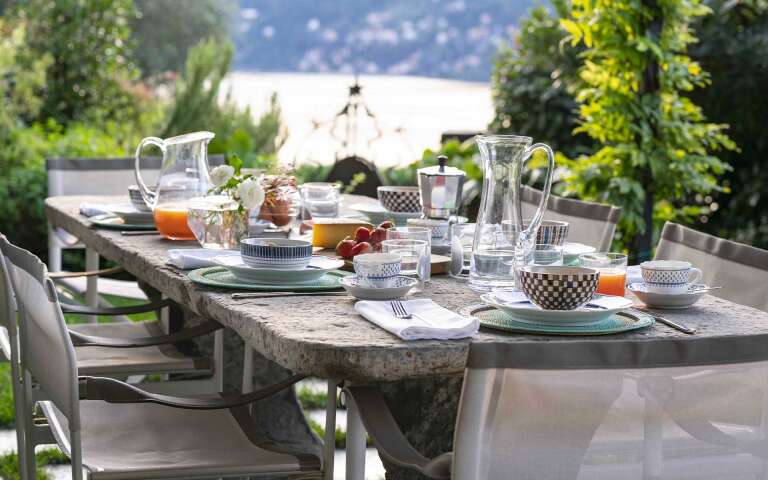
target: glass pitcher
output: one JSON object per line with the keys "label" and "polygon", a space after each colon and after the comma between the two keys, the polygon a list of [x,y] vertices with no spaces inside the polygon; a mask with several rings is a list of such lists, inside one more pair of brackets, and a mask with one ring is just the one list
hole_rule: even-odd
{"label": "glass pitcher", "polygon": [[[539,143],[533,145],[530,137],[507,135],[480,135],[475,137],[481,156],[484,175],[482,194],[473,243],[470,265],[469,286],[476,291],[484,291],[515,288],[515,265],[531,251],[549,197],[554,166],[554,154],[549,146]],[[522,172],[525,163],[537,149],[543,150],[548,158],[548,168],[540,204],[529,225],[523,226],[520,194]]]}
{"label": "glass pitcher", "polygon": [[[135,176],[142,196],[153,212],[155,223],[159,232],[166,238],[173,240],[196,240],[187,223],[187,213],[194,200],[206,195],[211,186],[207,156],[207,144],[216,136],[212,132],[200,131],[164,139],[149,137],[142,139],[135,153]],[[140,172],[140,161],[141,151],[147,145],[155,145],[161,150],[163,158],[156,189],[152,191],[145,185]]]}

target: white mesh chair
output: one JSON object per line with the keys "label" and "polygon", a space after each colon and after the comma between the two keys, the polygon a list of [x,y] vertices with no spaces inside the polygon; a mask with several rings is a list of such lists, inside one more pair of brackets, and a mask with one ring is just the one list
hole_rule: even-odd
{"label": "white mesh chair", "polygon": [[768,251],[700,232],[669,221],[664,226],[654,259],[671,259],[688,261],[703,271],[703,282],[713,286],[722,286],[720,290],[713,290],[710,294],[738,303],[750,306],[768,312]]}
{"label": "white mesh chair", "polygon": [[[191,374],[205,379],[195,380],[176,380],[169,382],[145,384],[156,391],[187,391],[215,393],[222,390],[222,364],[221,325],[215,322],[208,322],[168,335],[164,334],[157,320],[137,323],[99,324],[72,325],[68,327],[71,341],[76,346],[75,351],[79,373],[85,375],[99,375],[122,378],[150,374]],[[20,462],[28,461],[30,455],[38,441],[30,437],[27,444],[22,443],[25,427],[23,415],[24,408],[18,388],[18,354],[15,295],[8,277],[14,259],[25,259],[34,255],[7,242],[6,238],[0,233],[0,348],[11,361]],[[214,359],[184,355],[173,344],[212,333],[217,336]],[[168,300],[134,307],[92,309],[81,305],[59,305],[67,311],[77,313],[87,312],[103,315],[127,314],[151,311],[168,304]]]}
{"label": "white mesh chair", "polygon": [[627,479],[690,479],[763,478],[768,458],[768,439],[766,429],[768,366],[767,334],[752,336],[641,342],[604,342],[585,341],[549,346],[536,343],[472,343],[455,428],[454,451],[429,460],[412,448],[397,426],[377,388],[368,386],[346,387],[347,402],[353,402],[380,454],[390,462],[416,470],[431,478],[548,480]]}
{"label": "white mesh chair", "polygon": [[[550,195],[543,220],[565,221],[569,223],[568,241],[580,243],[595,247],[599,251],[605,251],[609,250],[617,224],[621,214],[621,209],[616,206],[578,200]],[[521,201],[524,218],[531,218],[535,213],[541,200],[542,192],[529,186],[523,186],[521,192]]]}
{"label": "white mesh chair", "polygon": [[[35,403],[41,406],[57,444],[72,459],[72,479],[77,480],[86,477],[94,480],[187,479],[250,476],[320,478],[320,460],[313,455],[281,452],[275,445],[258,442],[252,417],[248,415],[246,406],[292,385],[304,376],[296,375],[247,395],[186,398],[151,393],[113,379],[80,375],[74,347],[58,301],[54,284],[46,275],[46,266],[32,254],[16,247],[5,252],[10,264],[10,277],[20,314],[21,371],[27,429],[26,436],[39,437],[40,424],[31,422],[30,414]],[[34,456],[28,467],[34,471]]]}

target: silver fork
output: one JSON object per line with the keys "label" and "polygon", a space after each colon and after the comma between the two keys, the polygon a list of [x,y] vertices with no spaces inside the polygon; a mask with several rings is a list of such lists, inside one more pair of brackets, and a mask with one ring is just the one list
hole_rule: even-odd
{"label": "silver fork", "polygon": [[391,300],[390,303],[393,313],[396,318],[405,319],[413,319],[414,317],[422,321],[427,326],[435,327],[436,326],[423,317],[417,314],[408,312],[403,303],[399,300]]}

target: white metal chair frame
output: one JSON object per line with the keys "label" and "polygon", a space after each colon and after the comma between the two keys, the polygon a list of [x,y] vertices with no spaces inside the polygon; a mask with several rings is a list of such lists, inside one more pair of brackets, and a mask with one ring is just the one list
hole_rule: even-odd
{"label": "white metal chair frame", "polygon": [[[3,277],[3,282],[9,278],[17,294],[16,299],[21,318],[20,384],[24,406],[20,409],[24,418],[26,442],[34,444],[49,443],[53,440],[48,429],[34,423],[31,414],[35,404],[40,403],[53,431],[55,440],[72,461],[72,479],[79,480],[83,478],[80,411],[79,403],[81,399],[105,401],[109,403],[152,403],[174,408],[198,410],[235,409],[270,396],[304,378],[300,375],[295,375],[253,393],[228,397],[204,398],[178,397],[151,393],[114,379],[94,377],[78,377],[74,347],[59,304],[55,287],[42,263],[33,254],[6,244],[4,255],[10,259],[15,271]],[[269,473],[270,476],[296,476],[303,478],[318,478],[321,473],[315,458],[297,457],[300,471]],[[24,466],[26,478],[34,478],[35,459],[28,455]],[[199,478],[223,478],[231,475],[223,473]],[[154,473],[159,478],[180,478],[171,473],[164,475]],[[59,424],[58,414],[65,416],[67,425]],[[254,476],[260,476],[266,472],[254,471]],[[45,353],[35,349],[45,348]]]}
{"label": "white metal chair frame", "polygon": [[[5,259],[5,253],[11,251],[22,252],[29,256],[33,255],[12,245],[0,233],[0,309],[0,345],[3,354],[11,363],[12,383],[17,426],[16,430],[18,450],[22,479],[34,478],[34,449],[36,445],[52,443],[51,437],[25,419],[24,412],[31,405],[25,405],[23,383],[19,370],[20,358],[18,332],[16,320],[17,312],[15,297],[9,276],[10,268]],[[213,333],[215,337],[213,376],[210,380],[180,380],[142,385],[156,392],[193,393],[217,393],[223,390],[223,333],[222,326],[215,322],[207,322],[175,333],[127,339],[90,335],[75,331],[69,330],[69,336],[74,346],[83,347],[137,348],[172,344]],[[94,308],[76,304],[66,305],[67,311],[71,313],[85,313],[103,315],[118,315],[146,312],[167,306],[169,300],[131,307],[109,308]],[[29,428],[33,433],[29,435],[24,434]]]}

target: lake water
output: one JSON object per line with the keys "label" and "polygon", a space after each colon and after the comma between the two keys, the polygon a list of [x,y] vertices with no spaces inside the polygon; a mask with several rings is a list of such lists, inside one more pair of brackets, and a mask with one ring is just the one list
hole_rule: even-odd
{"label": "lake water", "polygon": [[[288,132],[287,141],[278,154],[282,163],[298,162],[331,163],[335,158],[353,152],[373,160],[378,166],[403,165],[420,158],[424,148],[437,148],[442,133],[448,131],[476,132],[485,130],[493,115],[489,84],[485,83],[403,76],[360,76],[359,83],[363,87],[362,98],[376,119],[376,124],[360,110],[355,146],[345,151],[340,141],[346,137],[346,125],[340,121],[333,130],[330,123],[347,101],[349,86],[354,83],[354,76],[337,74],[260,73],[234,72],[226,81],[225,88],[231,89],[233,101],[242,106],[250,106],[256,117],[265,110],[272,92],[277,92]],[[313,130],[314,122],[324,125],[317,130]],[[381,138],[375,141],[380,132]]]}

